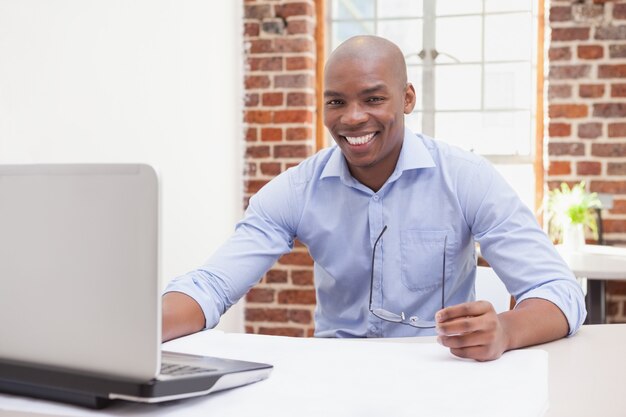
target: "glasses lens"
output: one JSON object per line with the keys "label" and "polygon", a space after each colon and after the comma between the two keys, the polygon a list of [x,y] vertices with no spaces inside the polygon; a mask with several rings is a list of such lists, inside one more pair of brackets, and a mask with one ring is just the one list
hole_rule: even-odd
{"label": "glasses lens", "polygon": [[413,316],[409,318],[409,324],[414,327],[421,328],[432,328],[436,326],[435,322],[431,321],[423,320],[418,317],[414,316]]}
{"label": "glasses lens", "polygon": [[396,314],[388,311],[387,310],[378,308],[372,311],[375,316],[384,320],[394,322],[402,322],[403,320],[402,316]]}

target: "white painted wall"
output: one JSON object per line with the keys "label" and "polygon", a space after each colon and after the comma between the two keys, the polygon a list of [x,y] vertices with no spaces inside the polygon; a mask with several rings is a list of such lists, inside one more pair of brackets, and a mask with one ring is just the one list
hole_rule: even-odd
{"label": "white painted wall", "polygon": [[[230,234],[241,215],[242,71],[242,0],[0,0],[0,163],[83,162],[144,162],[152,164],[161,175],[161,278],[163,283],[198,266]],[[221,325],[230,331],[243,331],[243,311],[240,305],[223,318]]]}

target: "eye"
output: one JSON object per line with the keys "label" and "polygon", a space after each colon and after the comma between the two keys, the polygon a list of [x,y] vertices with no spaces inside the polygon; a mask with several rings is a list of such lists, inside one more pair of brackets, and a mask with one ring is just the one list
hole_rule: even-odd
{"label": "eye", "polygon": [[379,103],[384,101],[385,99],[384,97],[376,96],[372,97],[369,97],[367,100],[367,102],[372,103]]}
{"label": "eye", "polygon": [[344,101],[337,99],[331,99],[333,100],[328,100],[326,103],[327,106],[338,106],[344,103],[342,102]]}

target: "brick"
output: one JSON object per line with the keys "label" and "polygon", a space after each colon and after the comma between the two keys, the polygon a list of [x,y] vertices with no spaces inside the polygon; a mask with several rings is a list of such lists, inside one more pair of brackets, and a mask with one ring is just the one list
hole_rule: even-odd
{"label": "brick", "polygon": [[598,70],[598,78],[626,78],[626,64],[620,64],[618,65],[599,65]]}
{"label": "brick", "polygon": [[283,132],[283,128],[262,128],[261,131],[261,141],[267,142],[270,141],[282,141]]}
{"label": "brick", "polygon": [[254,37],[259,36],[260,30],[260,26],[258,23],[254,22],[247,22],[249,23],[244,23],[244,36],[249,37]]}
{"label": "brick", "polygon": [[585,154],[585,146],[581,143],[558,143],[550,142],[548,145],[548,154],[553,156],[568,155],[576,156],[580,156]]}
{"label": "brick", "polygon": [[270,5],[262,4],[258,5],[254,4],[255,5],[244,5],[244,17],[247,19],[257,19],[259,20],[268,18],[273,17],[272,9]]}
{"label": "brick", "polygon": [[614,143],[607,144],[593,143],[591,150],[591,155],[595,156],[604,157],[626,157],[626,143],[620,143],[612,144]]}
{"label": "brick", "polygon": [[571,170],[571,163],[568,161],[550,161],[549,166],[548,174],[551,176],[570,175],[572,171]]}
{"label": "brick", "polygon": [[288,310],[284,308],[280,309],[274,308],[246,308],[245,315],[245,320],[249,321],[258,322],[288,322]]}
{"label": "brick", "polygon": [[288,289],[286,290],[281,290],[278,294],[278,302],[282,304],[295,304],[314,305],[316,302],[316,297],[315,290],[309,289]]}
{"label": "brick", "polygon": [[308,324],[312,323],[313,319],[311,312],[309,310],[297,309],[288,309],[288,315],[289,321],[302,324]]}
{"label": "brick", "polygon": [[566,118],[578,118],[587,117],[588,113],[588,109],[587,105],[579,104],[550,104],[549,107],[549,118],[557,118],[561,117]]}
{"label": "brick", "polygon": [[599,193],[620,194],[626,194],[626,181],[597,181],[595,180],[590,183],[590,191]]}
{"label": "brick", "polygon": [[571,79],[588,78],[590,71],[590,65],[551,65],[549,72],[549,79]]}
{"label": "brick", "polygon": [[613,18],[616,19],[626,19],[626,4],[622,3],[620,4],[615,4],[613,8]]}
{"label": "brick", "polygon": [[256,141],[257,141],[257,128],[255,127],[248,127],[246,131],[245,139],[249,142]]}
{"label": "brick", "polygon": [[312,129],[309,127],[295,127],[291,128],[287,128],[286,133],[286,141],[296,141],[303,140],[312,139],[313,133]]}
{"label": "brick", "polygon": [[572,91],[572,86],[567,84],[555,84],[557,85],[551,83],[548,88],[548,99],[561,98],[567,98],[571,97]]}
{"label": "brick", "polygon": [[604,233],[625,233],[626,231],[626,220],[620,220],[606,219],[603,221]]}
{"label": "brick", "polygon": [[246,151],[245,156],[247,158],[265,158],[270,156],[270,147],[268,146],[250,146],[250,145],[246,147]]}
{"label": "brick", "polygon": [[626,103],[597,103],[593,105],[593,117],[603,117],[607,118],[616,117],[626,117]]}
{"label": "brick", "polygon": [[314,106],[314,97],[312,94],[299,92],[294,92],[292,93],[288,93],[287,98],[287,106],[292,107],[297,107]]}
{"label": "brick", "polygon": [[571,125],[567,123],[554,123],[550,122],[548,129],[549,137],[566,137],[571,135]]}
{"label": "brick", "polygon": [[555,61],[570,60],[572,56],[571,49],[568,45],[564,47],[551,47],[549,50],[549,60],[551,61]]}
{"label": "brick", "polygon": [[249,290],[246,296],[246,301],[250,302],[265,303],[270,303],[274,301],[275,293],[275,289],[259,288],[253,288]]}
{"label": "brick", "polygon": [[271,81],[269,77],[265,75],[253,75],[245,77],[245,89],[260,89],[267,88],[271,85]]}
{"label": "brick", "polygon": [[254,40],[250,40],[249,53],[256,54],[265,53],[269,53],[274,51],[274,41],[267,39],[258,39]]}
{"label": "brick", "polygon": [[305,286],[310,286],[314,285],[314,280],[313,271],[309,270],[291,270],[291,280],[294,285]]}
{"label": "brick", "polygon": [[608,136],[611,137],[626,137],[626,123],[610,123],[608,126]]}
{"label": "brick", "polygon": [[298,158],[303,159],[311,155],[311,151],[309,145],[276,145],[274,148],[274,158]]}
{"label": "brick", "polygon": [[622,162],[618,163],[610,162],[607,165],[607,174],[610,175],[626,175],[626,163]]}
{"label": "brick", "polygon": [[549,14],[549,18],[550,22],[557,22],[572,21],[572,13],[571,6],[554,6],[550,7]]}
{"label": "brick", "polygon": [[266,180],[250,180],[250,179],[244,181],[244,188],[246,193],[253,194],[257,192],[270,181]]}
{"label": "brick", "polygon": [[313,87],[315,80],[311,75],[307,74],[289,74],[285,75],[274,75],[274,83],[277,88],[304,88]]}
{"label": "brick", "polygon": [[605,86],[601,84],[581,84],[579,87],[579,96],[583,98],[594,98],[603,97],[605,90]]}
{"label": "brick", "polygon": [[245,333],[251,334],[254,333],[254,327],[252,326],[246,325],[245,328]]}
{"label": "brick", "polygon": [[614,199],[613,202],[613,208],[608,211],[612,214],[626,214],[626,200]]}
{"label": "brick", "polygon": [[313,260],[307,252],[293,251],[284,255],[279,258],[278,263],[285,265],[310,266],[314,265],[313,264]]}
{"label": "brick", "polygon": [[296,337],[303,337],[305,333],[304,329],[300,328],[286,327],[260,327],[258,333],[260,334],[281,336]]}
{"label": "brick", "polygon": [[315,68],[315,61],[311,57],[303,56],[297,56],[293,57],[286,57],[286,70],[311,70]]}
{"label": "brick", "polygon": [[256,175],[257,169],[257,164],[253,162],[248,162],[244,163],[244,168],[243,172],[244,176],[253,177]]}
{"label": "brick", "polygon": [[315,46],[313,41],[309,39],[303,38],[277,38],[274,43],[274,52],[315,52]]}
{"label": "brick", "polygon": [[281,110],[275,112],[273,119],[274,123],[312,123],[313,119],[313,114],[311,111],[303,110]]}
{"label": "brick", "polygon": [[583,123],[578,126],[578,138],[593,139],[600,137],[602,134],[602,123],[597,123]]}
{"label": "brick", "polygon": [[250,71],[281,71],[283,68],[283,57],[252,57],[247,61],[250,67]]}
{"label": "brick", "polygon": [[581,161],[576,163],[576,172],[578,176],[587,175],[601,175],[602,171],[602,164],[599,162]]}
{"label": "brick", "polygon": [[276,15],[285,19],[296,16],[315,16],[315,11],[313,7],[310,3],[304,2],[294,2],[275,6],[275,11]]}
{"label": "brick", "polygon": [[616,45],[609,45],[609,54],[610,58],[622,58],[626,57],[626,45],[624,44],[620,44]]}
{"label": "brick", "polygon": [[626,25],[619,26],[597,26],[595,33],[595,39],[600,40],[622,40],[626,39]]}
{"label": "brick", "polygon": [[626,84],[621,83],[623,84],[612,84],[611,87],[611,96],[614,97],[626,97]]}
{"label": "brick", "polygon": [[584,40],[588,40],[590,35],[590,28],[581,27],[579,28],[552,28],[551,41],[563,41]]}
{"label": "brick", "polygon": [[262,22],[261,28],[263,33],[267,34],[276,35],[280,35],[284,34],[285,30],[285,22],[281,19],[276,19],[272,20],[266,20]]}
{"label": "brick", "polygon": [[305,34],[313,36],[315,32],[315,26],[311,20],[305,19],[301,19],[297,20],[289,20],[287,23],[287,33],[291,35],[300,34]]}
{"label": "brick", "polygon": [[582,59],[598,59],[603,57],[604,48],[599,45],[579,45],[577,48],[577,56]]}
{"label": "brick", "polygon": [[[281,173],[282,172],[281,167],[281,163],[277,162],[263,162],[261,163],[260,164],[260,170],[263,175],[266,175],[275,176]],[[286,273],[285,275],[285,280],[279,282],[286,282],[287,280]]]}
{"label": "brick", "polygon": [[244,105],[247,107],[255,107],[259,105],[259,94],[257,93],[246,93],[244,97]]}
{"label": "brick", "polygon": [[282,106],[284,103],[284,94],[280,92],[271,92],[269,93],[263,93],[262,98],[262,102],[263,106]]}
{"label": "brick", "polygon": [[271,123],[274,115],[272,111],[253,110],[249,110],[244,112],[244,121],[247,123],[253,123],[262,124]]}

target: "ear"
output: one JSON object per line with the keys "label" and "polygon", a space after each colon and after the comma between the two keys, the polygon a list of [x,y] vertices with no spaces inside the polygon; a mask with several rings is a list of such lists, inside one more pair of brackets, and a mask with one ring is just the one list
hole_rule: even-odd
{"label": "ear", "polygon": [[411,83],[407,83],[405,87],[404,98],[404,114],[410,114],[413,110],[415,106],[416,102],[416,93],[414,88]]}

